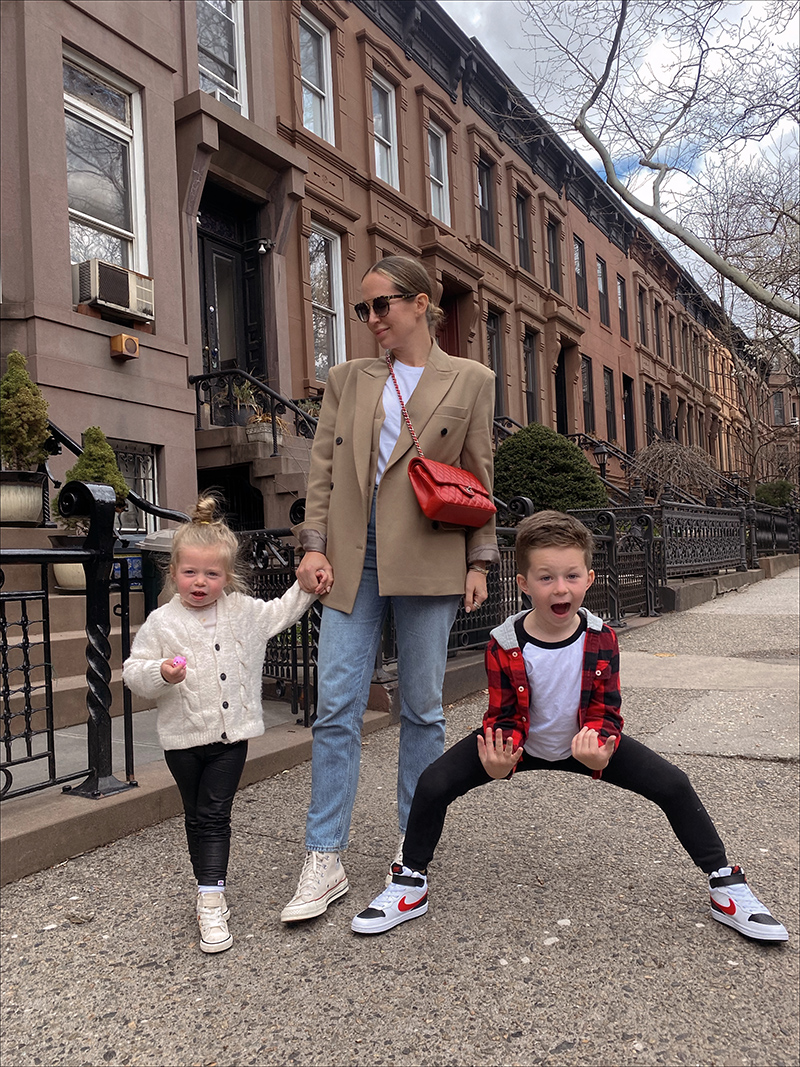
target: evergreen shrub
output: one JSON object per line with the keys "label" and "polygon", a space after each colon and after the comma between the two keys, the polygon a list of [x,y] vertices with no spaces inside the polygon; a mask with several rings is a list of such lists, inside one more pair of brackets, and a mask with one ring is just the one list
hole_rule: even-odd
{"label": "evergreen shrub", "polygon": [[37,466],[48,457],[43,445],[50,435],[48,421],[48,405],[38,386],[31,378],[26,368],[26,357],[16,349],[8,354],[7,369],[0,382],[0,454],[5,470],[26,471]]}
{"label": "evergreen shrub", "polygon": [[495,458],[494,493],[506,503],[514,496],[525,496],[531,499],[536,510],[551,509],[562,511],[573,509],[604,507],[608,505],[608,497],[602,482],[581,449],[565,437],[545,426],[533,423],[513,434],[498,447]]}
{"label": "evergreen shrub", "polygon": [[[89,427],[84,434],[83,452],[78,458],[74,466],[67,471],[64,483],[74,480],[89,484],[107,485],[114,489],[116,496],[116,507],[119,512],[124,509],[128,493],[128,487],[118,465],[116,457],[102,430],[98,427]],[[61,517],[60,521],[70,529],[81,529],[84,525],[79,518],[65,519]]]}
{"label": "evergreen shrub", "polygon": [[755,498],[757,502],[762,503],[776,507],[785,507],[790,501],[793,488],[792,483],[786,480],[778,480],[774,481],[762,483],[756,487]]}

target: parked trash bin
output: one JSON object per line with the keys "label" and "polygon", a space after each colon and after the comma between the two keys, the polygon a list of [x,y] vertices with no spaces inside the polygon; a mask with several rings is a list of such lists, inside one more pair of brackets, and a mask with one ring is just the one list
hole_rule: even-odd
{"label": "parked trash bin", "polygon": [[145,617],[158,607],[158,598],[163,588],[171,552],[172,539],[174,535],[174,529],[167,529],[148,533],[139,545],[142,555],[142,586],[144,595]]}

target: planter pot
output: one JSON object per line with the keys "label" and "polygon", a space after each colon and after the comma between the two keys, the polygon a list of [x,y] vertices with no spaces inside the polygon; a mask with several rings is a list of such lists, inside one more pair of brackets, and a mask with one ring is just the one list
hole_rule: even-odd
{"label": "planter pot", "polygon": [[[70,593],[84,592],[86,588],[83,564],[79,563],[53,563],[53,569],[56,587],[59,591]],[[62,534],[49,535],[49,539],[53,548],[82,548],[85,540],[84,535]]]}
{"label": "planter pot", "polygon": [[[245,427],[248,440],[252,442],[258,442],[262,441],[272,445],[272,423],[255,423],[250,424]],[[276,434],[276,445],[281,445],[283,440],[282,432],[279,429]]]}
{"label": "planter pot", "polygon": [[43,525],[43,490],[46,474],[38,472],[14,471],[2,470],[0,474],[0,525],[34,527]]}

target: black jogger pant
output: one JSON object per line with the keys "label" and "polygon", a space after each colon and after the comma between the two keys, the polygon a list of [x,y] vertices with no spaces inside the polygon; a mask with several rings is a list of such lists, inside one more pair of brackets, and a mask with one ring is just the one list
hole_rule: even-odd
{"label": "black jogger pant", "polygon": [[[639,742],[623,734],[615,753],[602,775],[602,781],[636,793],[654,802],[662,809],[679,840],[695,864],[707,874],[727,865],[724,846],[708,814],[685,773]],[[424,872],[432,859],[441,835],[448,806],[456,799],[473,789],[493,781],[484,768],[478,755],[477,738],[483,731],[479,728],[454,745],[424,771],[419,780],[411,808],[403,852],[405,866]],[[536,770],[560,770],[591,776],[592,770],[572,757],[555,763],[523,753],[514,773]]]}
{"label": "black jogger pant", "polygon": [[230,848],[232,805],[245,763],[248,747],[247,740],[232,743],[219,742],[185,749],[166,750],[164,754],[166,763],[178,786],[184,806],[186,835],[194,874],[199,885],[225,885]]}

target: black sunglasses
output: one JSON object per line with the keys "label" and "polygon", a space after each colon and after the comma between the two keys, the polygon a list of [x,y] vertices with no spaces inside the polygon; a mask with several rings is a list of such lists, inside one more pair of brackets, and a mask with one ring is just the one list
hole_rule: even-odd
{"label": "black sunglasses", "polygon": [[354,310],[359,320],[365,323],[368,322],[371,308],[379,318],[383,318],[387,315],[390,308],[390,302],[394,300],[405,300],[414,299],[417,294],[394,294],[387,296],[379,296],[375,298],[370,302],[362,302],[355,305]]}

